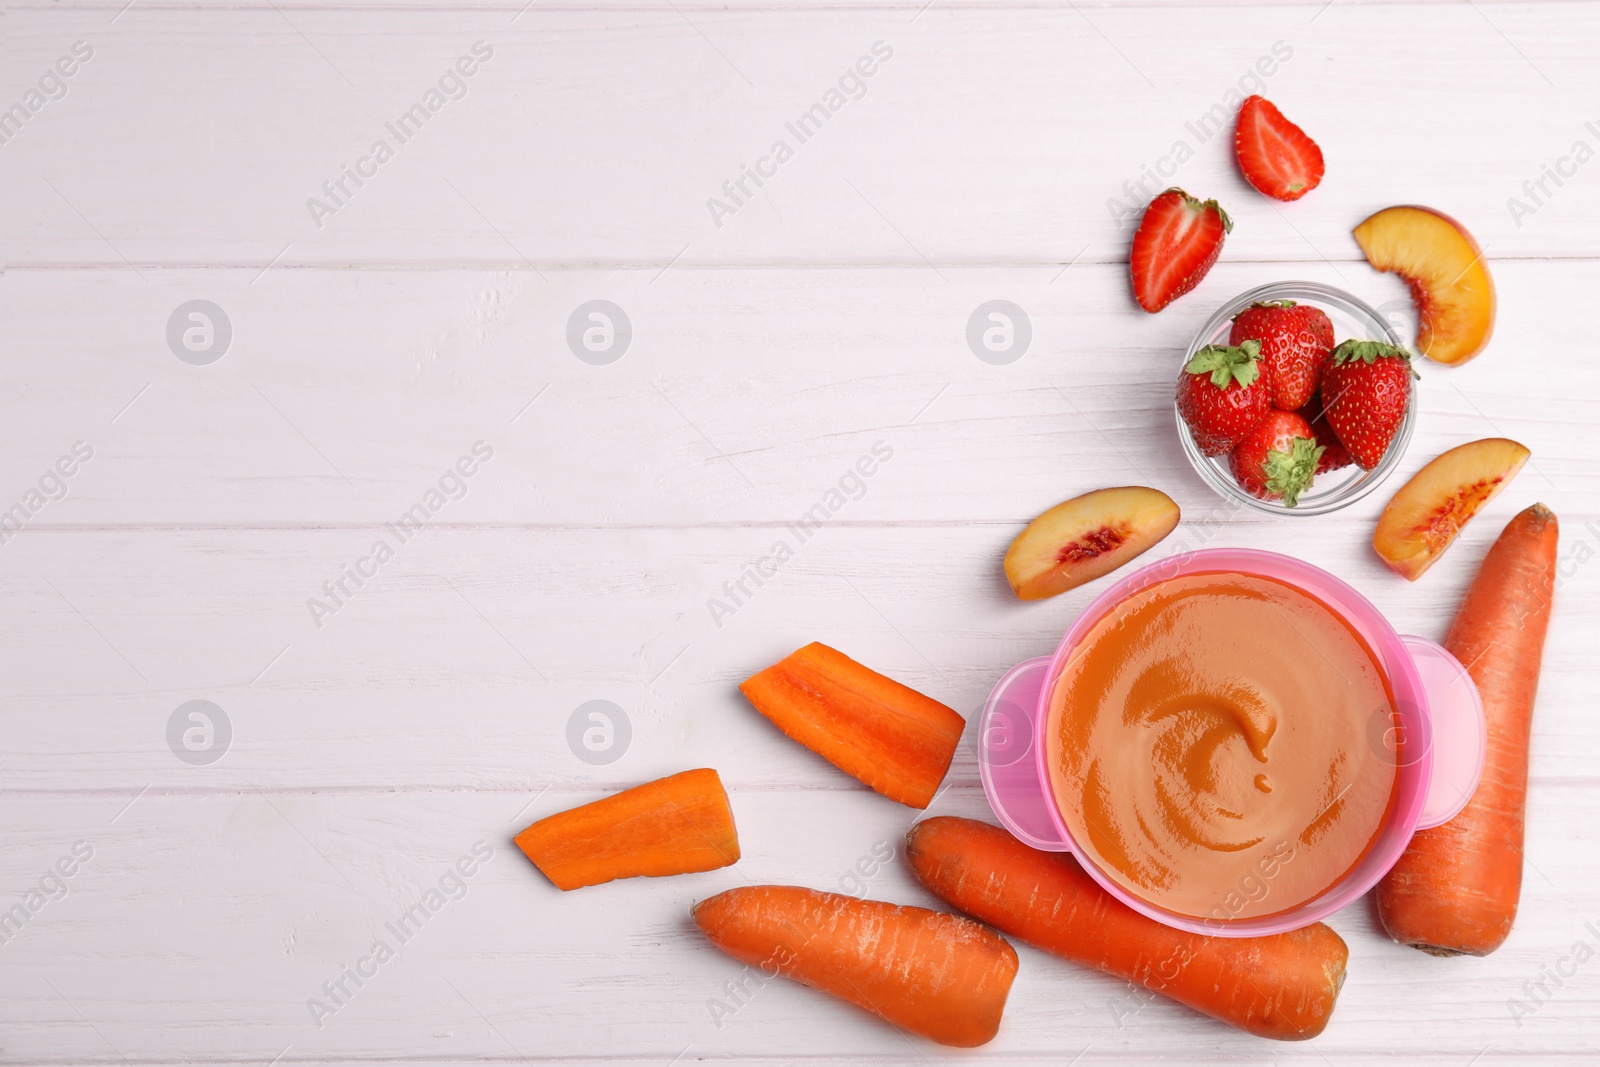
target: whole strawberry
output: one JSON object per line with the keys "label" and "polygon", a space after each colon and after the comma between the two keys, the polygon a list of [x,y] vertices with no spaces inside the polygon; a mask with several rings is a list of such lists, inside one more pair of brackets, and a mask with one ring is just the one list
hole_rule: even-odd
{"label": "whole strawberry", "polygon": [[1283,501],[1287,507],[1295,507],[1300,496],[1311,484],[1324,448],[1317,445],[1310,424],[1298,414],[1274,410],[1249,431],[1231,453],[1230,466],[1236,481],[1245,490],[1258,498]]}
{"label": "whole strawberry", "polygon": [[1371,470],[1382,460],[1407,410],[1414,375],[1408,351],[1382,342],[1350,340],[1338,345],[1324,374],[1320,393],[1325,403],[1327,421],[1352,458],[1362,469]]}
{"label": "whole strawberry", "polygon": [[1331,321],[1320,308],[1286,300],[1254,303],[1234,318],[1228,344],[1237,345],[1248,339],[1260,342],[1260,357],[1272,386],[1272,405],[1280,410],[1295,411],[1305,406],[1315,393],[1333,347],[1334,333]]}
{"label": "whole strawberry", "polygon": [[1239,346],[1206,346],[1193,356],[1180,373],[1177,391],[1177,407],[1201,452],[1209,457],[1227,454],[1270,410],[1270,382],[1261,372],[1258,342],[1248,341]]}
{"label": "whole strawberry", "polygon": [[1315,471],[1318,475],[1348,467],[1352,461],[1350,455],[1327,422],[1325,406],[1319,393],[1312,398],[1311,402],[1296,412],[1310,424],[1318,445],[1325,449]]}

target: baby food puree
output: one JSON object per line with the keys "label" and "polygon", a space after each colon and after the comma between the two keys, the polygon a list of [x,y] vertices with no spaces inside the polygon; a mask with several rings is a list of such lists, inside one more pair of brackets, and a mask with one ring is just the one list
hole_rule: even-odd
{"label": "baby food puree", "polygon": [[1270,915],[1303,904],[1342,878],[1374,843],[1394,796],[1397,778],[1393,737],[1382,736],[1395,719],[1393,695],[1372,651],[1339,615],[1315,597],[1275,579],[1232,573],[1200,573],[1169,579],[1132,593],[1091,628],[1067,660],[1051,692],[1045,754],[1056,803],[1081,853],[1107,876],[1155,906],[1186,916],[1230,920]]}

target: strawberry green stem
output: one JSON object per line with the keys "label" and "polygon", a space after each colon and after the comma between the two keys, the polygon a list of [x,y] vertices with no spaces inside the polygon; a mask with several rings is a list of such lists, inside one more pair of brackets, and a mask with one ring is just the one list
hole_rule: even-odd
{"label": "strawberry green stem", "polygon": [[1413,377],[1421,377],[1411,365],[1412,354],[1406,349],[1382,342],[1351,339],[1342,343],[1332,352],[1332,364],[1337,365],[1360,362],[1370,364],[1381,358],[1392,358],[1401,360],[1410,368]]}
{"label": "strawberry green stem", "polygon": [[1190,374],[1209,374],[1213,385],[1224,390],[1234,380],[1242,387],[1247,387],[1254,383],[1259,374],[1260,343],[1255,340],[1246,340],[1238,346],[1210,345],[1198,350],[1184,368]]}
{"label": "strawberry green stem", "polygon": [[1316,467],[1326,449],[1308,438],[1294,438],[1288,451],[1270,450],[1263,465],[1266,489],[1276,494],[1280,494],[1286,506],[1295,507],[1301,494],[1311,486]]}

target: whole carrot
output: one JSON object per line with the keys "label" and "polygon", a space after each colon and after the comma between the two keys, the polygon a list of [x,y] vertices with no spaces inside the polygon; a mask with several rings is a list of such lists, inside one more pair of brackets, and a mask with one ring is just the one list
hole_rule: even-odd
{"label": "whole carrot", "polygon": [[1446,824],[1415,833],[1405,853],[1378,886],[1376,898],[1381,921],[1392,939],[1436,955],[1487,955],[1505,942],[1517,913],[1522,875],[1530,732],[1543,647],[1550,618],[1557,554],[1558,518],[1541,503],[1516,514],[1489,551],[1443,643],[1465,667],[1479,689],[1488,723],[1488,748],[1481,782],[1463,809]]}
{"label": "whole carrot", "polygon": [[1348,948],[1338,934],[1321,922],[1289,933],[1253,938],[1207,937],[1170,928],[1143,916],[1110,896],[1068,855],[1034,850],[998,827],[963,818],[937,816],[918,823],[907,836],[908,856],[919,880],[938,897],[966,913],[1047,952],[1128,980],[1257,1036],[1285,1040],[1312,1039],[1325,1028],[1345,977]]}
{"label": "whole carrot", "polygon": [[788,886],[757,886],[730,890],[694,905],[691,913],[698,927],[720,950],[760,970],[767,979],[781,974],[867,1009],[899,1027],[948,1046],[974,1047],[994,1038],[1018,963],[1014,948],[991,931],[967,919],[940,912]]}

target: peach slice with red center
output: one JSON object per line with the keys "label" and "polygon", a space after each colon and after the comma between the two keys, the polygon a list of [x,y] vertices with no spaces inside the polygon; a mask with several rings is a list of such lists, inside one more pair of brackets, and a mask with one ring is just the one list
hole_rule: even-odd
{"label": "peach slice with red center", "polygon": [[1356,227],[1353,234],[1370,264],[1380,271],[1397,273],[1407,282],[1420,317],[1415,345],[1424,356],[1447,365],[1461,364],[1477,356],[1488,343],[1493,328],[1496,306],[1494,287],[1479,245],[1459,222],[1445,214],[1419,206],[1395,206],[1375,213]]}
{"label": "peach slice with red center", "polygon": [[1148,487],[1120,487],[1094,491],[1056,505],[1033,520],[1014,540],[1005,555],[1004,570],[1012,589],[1021,600],[1042,600],[1076,587],[1112,571],[1154,546],[1173,530],[1181,517],[1179,507],[1166,494]]}
{"label": "peach slice with red center", "polygon": [[1445,452],[1426,465],[1397,492],[1380,516],[1373,542],[1375,551],[1392,570],[1413,582],[1425,572],[1456,538],[1465,524],[1514,477],[1530,456],[1530,450],[1519,443],[1502,437],[1471,442]]}

